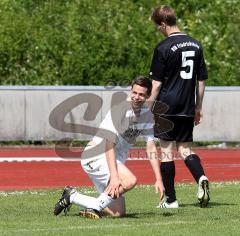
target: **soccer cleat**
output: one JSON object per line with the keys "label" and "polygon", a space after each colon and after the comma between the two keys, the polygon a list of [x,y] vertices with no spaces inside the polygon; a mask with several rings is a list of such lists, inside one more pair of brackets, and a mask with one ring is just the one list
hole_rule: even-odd
{"label": "soccer cleat", "polygon": [[210,200],[209,186],[209,182],[207,177],[205,176],[201,176],[200,180],[199,178],[199,183],[197,196],[200,207],[204,208],[207,207],[208,204]]}
{"label": "soccer cleat", "polygon": [[70,207],[71,207],[70,198],[71,195],[76,192],[76,189],[70,186],[66,186],[68,187],[65,187],[60,199],[59,200],[56,204],[54,210],[54,215],[59,215],[62,211],[63,209],[66,215],[67,211],[69,211]]}
{"label": "soccer cleat", "polygon": [[101,217],[100,212],[94,209],[90,208],[86,208],[86,209],[80,211],[79,214],[79,215],[87,218],[96,219],[100,219]]}
{"label": "soccer cleat", "polygon": [[156,208],[167,208],[171,209],[169,208],[174,209],[179,208],[179,205],[177,200],[173,201],[175,202],[169,203],[167,202],[166,198],[158,204]]}

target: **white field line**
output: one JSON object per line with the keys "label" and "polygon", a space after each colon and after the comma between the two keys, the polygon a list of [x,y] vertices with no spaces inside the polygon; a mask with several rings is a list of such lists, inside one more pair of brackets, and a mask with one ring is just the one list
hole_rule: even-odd
{"label": "white field line", "polygon": [[[23,195],[27,194],[32,195],[40,195],[44,196],[45,195],[49,195],[48,190],[38,190],[40,191],[34,190],[22,190],[24,191],[18,190],[20,191],[0,191],[0,197],[15,196]],[[231,185],[235,185],[239,186],[240,185],[240,181],[226,181],[222,182],[211,182],[211,188],[215,188],[228,186]],[[86,194],[97,194],[97,191],[93,188],[95,187],[77,187],[77,188],[81,193]],[[144,189],[147,191],[152,191],[153,185],[138,185],[134,188],[137,189]],[[187,187],[195,185],[195,183],[176,183],[176,186],[179,187]],[[61,191],[59,190],[52,191],[51,189],[51,193],[54,194],[60,194]]]}
{"label": "white field line", "polygon": [[26,162],[39,161],[37,162],[42,161],[57,161],[55,162],[64,161],[80,161],[80,158],[68,158],[52,157],[0,157],[0,162]]}
{"label": "white field line", "polygon": [[[194,221],[187,221],[179,220],[179,221],[159,222],[153,222],[136,224],[136,221],[134,225],[130,224],[110,224],[96,225],[86,226],[82,225],[76,226],[62,227],[52,228],[54,227],[48,228],[41,228],[29,229],[25,229],[7,230],[0,230],[0,233],[10,233],[8,232],[17,233],[22,233],[27,232],[25,233],[34,232],[56,232],[60,231],[61,232],[75,230],[88,229],[86,230],[95,229],[102,230],[100,229],[127,228],[133,228],[131,229],[138,228],[144,228],[148,226],[152,228],[152,227],[167,226],[172,225],[170,226],[177,225],[183,225],[198,224],[198,222]],[[239,219],[234,219],[236,220],[231,220],[231,223],[239,223]],[[209,222],[205,222],[205,225],[208,225]]]}
{"label": "white field line", "polygon": [[[179,220],[179,221],[159,222],[153,222],[136,224],[136,221],[134,225],[130,224],[120,224],[118,221],[118,224],[110,224],[96,225],[86,226],[82,225],[76,226],[62,227],[52,228],[54,227],[48,228],[32,228],[34,229],[25,228],[13,230],[9,229],[4,230],[0,229],[0,233],[26,233],[33,232],[31,233],[38,232],[56,232],[60,231],[61,232],[75,230],[81,230],[87,229],[85,230],[95,229],[102,230],[100,229],[127,228],[144,228],[148,226],[152,228],[152,227],[167,226],[172,225],[170,226],[177,225],[182,225],[199,224],[195,221],[187,221]],[[240,219],[234,219],[236,220],[231,220],[231,223],[239,223]],[[205,222],[206,226],[210,222]]]}
{"label": "white field line", "polygon": [[102,229],[121,228],[132,228],[147,227],[147,226],[151,227],[155,227],[169,225],[176,225],[193,224],[197,224],[197,222],[195,221],[171,221],[169,222],[153,222],[136,224],[132,225],[133,224],[122,224],[118,222],[118,224],[110,224],[96,225],[86,226],[82,225],[76,226],[63,227],[59,227],[53,228],[54,227],[48,228],[37,228],[29,229],[25,228],[13,230],[5,229],[7,230],[0,230],[0,233],[6,233],[13,232],[11,233],[36,232],[53,232],[62,231],[60,232],[72,230],[89,229],[98,229],[98,230]]}
{"label": "white field line", "polygon": [[[48,194],[48,192],[46,191],[37,191],[28,190],[24,191],[0,191],[0,197],[17,196],[28,195],[47,196]],[[86,187],[82,188],[80,190],[82,194],[97,194],[97,191],[93,189],[94,190],[90,190]],[[59,194],[62,192],[58,191],[51,191],[52,194]]]}
{"label": "white field line", "polygon": [[[80,162],[80,158],[74,158],[68,157],[70,158],[52,157],[0,157],[0,163],[11,162],[18,162],[16,163],[23,162],[65,162]],[[225,164],[219,163],[214,163],[212,164],[206,164],[206,168],[240,168],[240,164],[236,163],[223,163]],[[126,160],[131,161],[136,161],[149,160],[148,158],[144,158],[140,157],[138,158],[131,157]],[[175,161],[181,161],[180,159],[176,159]]]}
{"label": "white field line", "polygon": [[[0,157],[0,162],[24,162],[41,161],[54,161],[58,162],[61,161],[65,162],[70,161],[80,161],[81,158],[74,158],[68,157],[70,158],[53,157]],[[128,160],[139,160],[137,161],[146,160],[150,160],[147,158],[134,158],[130,157],[132,158],[128,158]]]}

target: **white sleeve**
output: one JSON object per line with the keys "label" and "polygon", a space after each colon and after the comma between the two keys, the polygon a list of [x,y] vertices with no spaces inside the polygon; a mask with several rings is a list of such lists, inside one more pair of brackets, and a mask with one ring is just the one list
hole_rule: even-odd
{"label": "white sleeve", "polygon": [[101,138],[110,140],[111,142],[116,143],[117,139],[118,133],[116,126],[117,126],[112,119],[111,110],[110,110],[105,117],[101,123],[97,132],[96,136]]}
{"label": "white sleeve", "polygon": [[156,140],[156,138],[154,136],[154,131],[153,126],[154,128],[154,122],[153,115],[149,109],[145,114],[144,112],[144,118],[142,122],[143,122],[143,128],[141,134],[142,132],[142,136],[143,136],[145,141],[147,142]]}

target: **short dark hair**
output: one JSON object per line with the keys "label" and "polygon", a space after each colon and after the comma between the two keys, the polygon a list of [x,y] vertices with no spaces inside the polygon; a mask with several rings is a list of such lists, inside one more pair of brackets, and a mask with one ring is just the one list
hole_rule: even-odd
{"label": "short dark hair", "polygon": [[163,5],[162,6],[155,8],[152,14],[151,19],[158,25],[159,25],[163,22],[168,25],[171,26],[175,26],[177,21],[176,19],[176,15],[174,9],[169,6]]}
{"label": "short dark hair", "polygon": [[150,95],[152,90],[152,82],[148,77],[141,75],[137,76],[132,82],[132,85],[131,85],[133,89],[134,84],[135,85],[136,84],[142,87],[148,88],[147,89],[147,94]]}

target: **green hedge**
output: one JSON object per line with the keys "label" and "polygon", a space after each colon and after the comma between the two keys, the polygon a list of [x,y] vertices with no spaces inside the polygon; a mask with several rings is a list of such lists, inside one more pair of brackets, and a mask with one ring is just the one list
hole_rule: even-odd
{"label": "green hedge", "polygon": [[[149,19],[153,8],[160,3],[155,0],[50,0],[1,0],[0,5],[0,85],[105,85],[113,81],[119,81],[112,83],[127,84],[138,74],[148,74],[153,50],[159,40],[164,39],[156,30],[153,24]],[[239,0],[177,0],[165,0],[164,4],[169,4],[176,8],[181,29],[202,42],[209,71],[208,85],[240,85],[239,55],[240,35],[239,29],[240,21],[240,13]]]}

